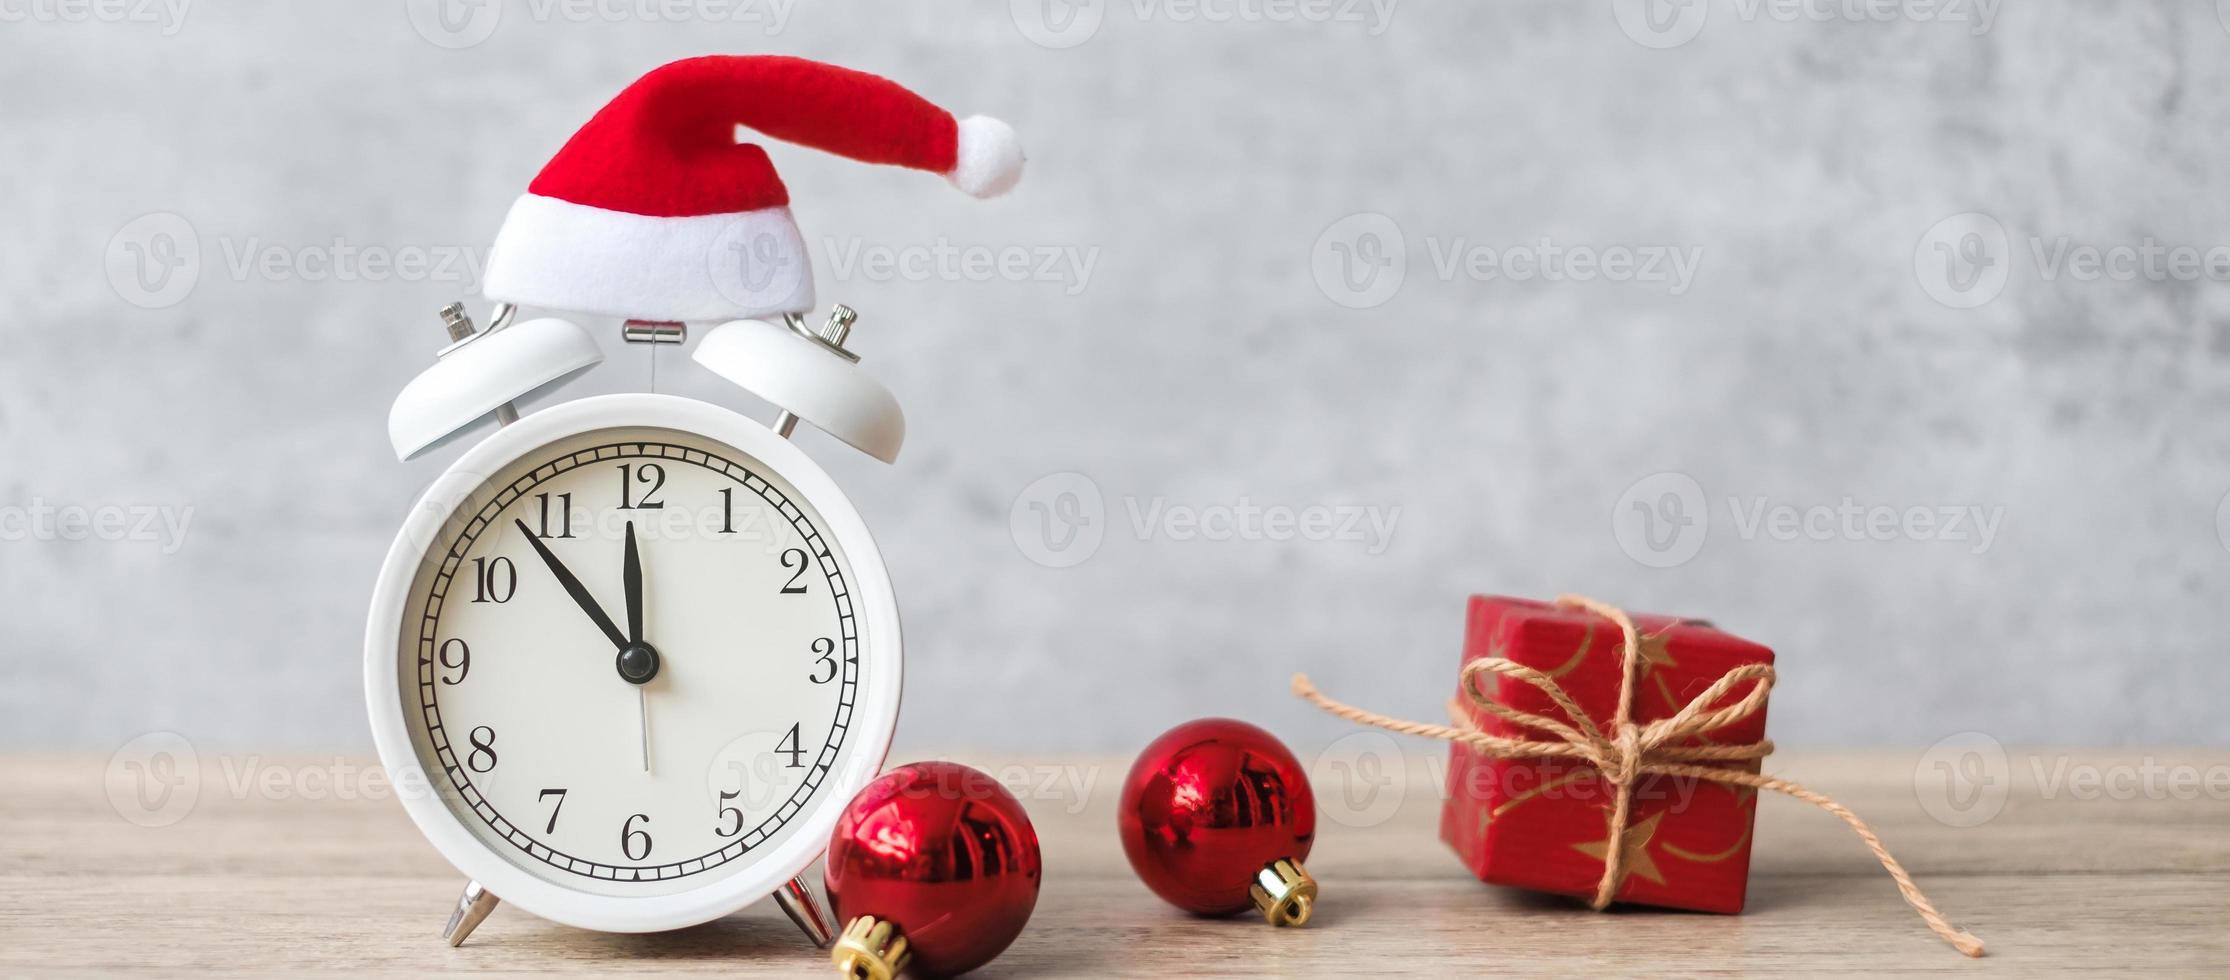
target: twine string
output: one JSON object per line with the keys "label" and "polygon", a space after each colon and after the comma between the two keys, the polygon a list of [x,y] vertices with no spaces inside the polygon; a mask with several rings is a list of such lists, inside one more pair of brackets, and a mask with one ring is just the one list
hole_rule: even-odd
{"label": "twine string", "polygon": [[[1868,825],[1846,806],[1789,780],[1706,764],[1762,760],[1773,751],[1772,743],[1684,745],[1671,744],[1732,726],[1755,715],[1765,704],[1776,675],[1769,664],[1746,664],[1725,674],[1669,717],[1638,725],[1632,721],[1633,695],[1640,664],[1640,636],[1630,616],[1616,607],[1581,595],[1559,596],[1557,605],[1585,610],[1615,623],[1621,634],[1620,683],[1616,710],[1605,733],[1552,676],[1494,654],[1467,663],[1458,682],[1463,701],[1451,701],[1451,718],[1464,724],[1442,725],[1401,720],[1341,703],[1322,695],[1303,673],[1294,675],[1294,694],[1343,719],[1400,733],[1459,743],[1488,756],[1509,760],[1575,759],[1600,771],[1613,792],[1604,870],[1589,905],[1598,911],[1611,904],[1624,877],[1626,835],[1635,785],[1643,776],[1674,776],[1774,791],[1811,804],[1837,816],[1856,833],[1894,881],[1901,895],[1936,935],[1970,958],[1984,955],[1981,939],[1952,925],[1934,906]],[[1548,699],[1562,717],[1522,711],[1499,703],[1484,684],[1494,677],[1508,677],[1533,687]],[[1551,736],[1547,739],[1511,738],[1489,734],[1468,723],[1463,707]],[[1738,690],[1744,692],[1732,704],[1713,708]]]}

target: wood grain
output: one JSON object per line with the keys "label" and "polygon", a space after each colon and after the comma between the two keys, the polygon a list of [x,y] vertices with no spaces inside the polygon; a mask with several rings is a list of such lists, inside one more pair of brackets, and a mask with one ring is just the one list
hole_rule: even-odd
{"label": "wood grain", "polygon": [[[1918,753],[1779,756],[1768,769],[1838,797],[1869,819],[1952,919],[1990,942],[1990,957],[1970,962],[1928,935],[1857,841],[1835,819],[1786,798],[1762,801],[1749,911],[1736,917],[1631,909],[1592,914],[1575,901],[1492,888],[1470,879],[1436,838],[1438,766],[1420,756],[1378,791],[1398,795],[1361,821],[1353,808],[1328,806],[1310,867],[1325,889],[1317,920],[1304,930],[1274,930],[1253,919],[1197,920],[1163,906],[1132,878],[1112,830],[1115,792],[1127,760],[954,758],[1016,777],[1045,845],[1046,886],[1028,933],[980,976],[1149,976],[1818,973],[2092,974],[2107,971],[2220,975],[2230,957],[2230,755],[2219,753],[2013,752],[2006,806],[1975,827],[1952,827],[1927,816],[1913,789]],[[0,808],[0,975],[171,974],[208,971],[269,975],[577,971],[738,976],[815,976],[826,963],[770,904],[701,927],[651,936],[602,935],[556,926],[501,907],[462,949],[448,949],[435,938],[462,882],[413,831],[395,801],[367,791],[360,760],[202,755],[197,803],[180,822],[156,828],[134,825],[109,800],[110,759],[78,756],[7,756]],[[2096,788],[2068,777],[2089,767],[2109,777]]]}

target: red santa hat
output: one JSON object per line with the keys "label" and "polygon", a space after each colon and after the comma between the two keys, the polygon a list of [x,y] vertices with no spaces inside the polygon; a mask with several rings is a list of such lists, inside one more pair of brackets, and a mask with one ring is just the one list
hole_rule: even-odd
{"label": "red santa hat", "polygon": [[497,236],[485,273],[485,292],[492,300],[542,308],[647,320],[708,321],[808,312],[814,305],[808,250],[789,212],[787,192],[762,147],[738,140],[737,127],[862,161],[938,172],[972,197],[995,197],[1019,181],[1024,156],[1011,126],[980,115],[962,120],[885,78],[804,59],[774,56],[707,56],[676,61],[651,71],[624,90],[573,136],[515,202]]}

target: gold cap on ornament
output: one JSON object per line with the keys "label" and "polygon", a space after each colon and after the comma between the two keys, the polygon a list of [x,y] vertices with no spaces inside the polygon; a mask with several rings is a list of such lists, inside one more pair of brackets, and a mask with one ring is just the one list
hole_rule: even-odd
{"label": "gold cap on ornament", "polygon": [[1318,884],[1299,864],[1289,859],[1281,858],[1267,865],[1257,873],[1249,894],[1269,923],[1275,926],[1303,926],[1309,921],[1318,893]]}
{"label": "gold cap on ornament", "polygon": [[850,980],[892,980],[903,971],[910,957],[907,940],[888,921],[881,921],[872,916],[860,916],[850,922],[831,950],[831,960],[841,974]]}

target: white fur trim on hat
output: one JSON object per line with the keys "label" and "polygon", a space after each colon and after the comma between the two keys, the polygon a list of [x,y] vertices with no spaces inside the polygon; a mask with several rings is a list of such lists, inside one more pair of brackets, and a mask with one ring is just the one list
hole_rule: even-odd
{"label": "white fur trim on hat", "polygon": [[1021,177],[1025,158],[1015,130],[1005,122],[990,117],[973,116],[958,122],[958,142],[955,168],[946,176],[954,185],[972,197],[987,198],[1002,194],[1016,185]]}
{"label": "white fur trim on hat", "polygon": [[546,309],[648,320],[715,321],[811,311],[815,301],[807,248],[786,206],[706,216],[658,217],[611,211],[529,193],[515,201],[490,251],[483,292],[492,300]]}

